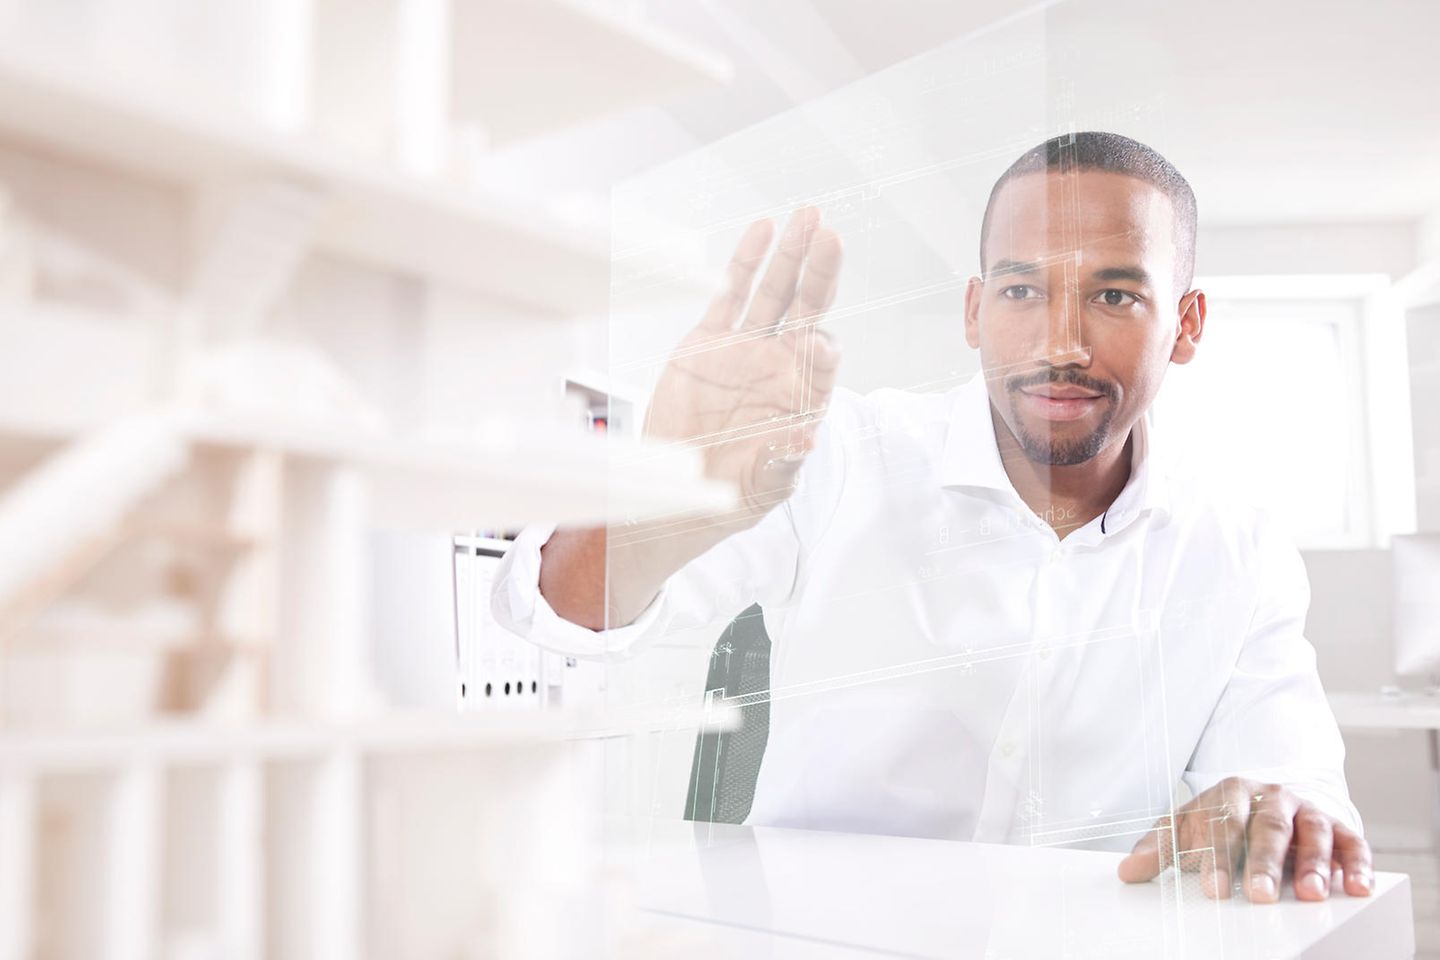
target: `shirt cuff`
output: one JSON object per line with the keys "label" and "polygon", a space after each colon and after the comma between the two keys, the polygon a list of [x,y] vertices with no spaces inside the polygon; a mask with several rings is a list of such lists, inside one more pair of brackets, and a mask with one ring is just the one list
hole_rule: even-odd
{"label": "shirt cuff", "polygon": [[663,587],[652,601],[629,625],[598,631],[592,630],[564,619],[555,612],[540,592],[539,581],[542,548],[554,533],[555,524],[537,524],[526,527],[511,544],[497,571],[491,594],[491,612],[501,627],[525,639],[558,654],[589,658],[625,658],[641,651],[647,639],[663,629],[668,585]]}

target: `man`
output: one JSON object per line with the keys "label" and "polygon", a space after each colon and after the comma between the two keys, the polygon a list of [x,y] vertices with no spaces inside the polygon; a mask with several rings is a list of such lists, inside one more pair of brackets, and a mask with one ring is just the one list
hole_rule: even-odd
{"label": "man", "polygon": [[[1343,748],[1302,633],[1309,591],[1298,555],[1259,513],[1213,500],[1200,483],[1168,473],[1144,418],[1170,364],[1192,360],[1206,323],[1205,294],[1191,286],[1196,226],[1195,196],[1181,174],[1154,150],[1120,135],[1089,132],[1049,140],[1021,156],[994,185],[981,230],[981,274],[968,282],[964,324],[984,374],[942,396],[883,390],[862,398],[833,388],[840,355],[820,325],[835,293],[841,258],[839,238],[809,208],[795,214],[758,286],[773,227],[758,222],[740,240],[722,293],[665,366],[650,406],[647,434],[701,446],[708,474],[737,484],[742,506],[727,514],[594,530],[528,529],[516,542],[495,590],[500,620],[540,643],[578,654],[630,654],[670,630],[719,624],[759,600],[772,641],[770,735],[748,822],[989,841],[1136,845],[1119,867],[1125,881],[1147,881],[1176,858],[1215,897],[1239,887],[1254,902],[1276,901],[1288,866],[1298,898],[1370,892],[1372,862],[1342,776]],[[1194,796],[1177,807],[1172,789],[1182,782]]]}

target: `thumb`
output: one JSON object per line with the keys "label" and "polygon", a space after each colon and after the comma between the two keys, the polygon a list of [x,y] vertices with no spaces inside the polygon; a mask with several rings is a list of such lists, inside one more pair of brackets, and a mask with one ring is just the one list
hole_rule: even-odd
{"label": "thumb", "polygon": [[1127,883],[1139,883],[1151,880],[1158,876],[1161,870],[1158,836],[1159,829],[1148,831],[1136,844],[1131,853],[1121,860],[1117,868],[1118,878]]}

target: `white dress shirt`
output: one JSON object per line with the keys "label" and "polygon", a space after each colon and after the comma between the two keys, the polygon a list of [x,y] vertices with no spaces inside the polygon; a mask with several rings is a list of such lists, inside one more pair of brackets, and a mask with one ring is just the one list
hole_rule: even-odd
{"label": "white dress shirt", "polygon": [[1107,512],[1062,538],[1017,495],[1000,462],[984,383],[979,377],[945,394],[838,392],[794,496],[752,529],[731,537],[678,571],[633,624],[597,633],[560,619],[538,593],[539,551],[553,528],[530,527],[515,542],[496,580],[493,609],[501,623],[541,645],[573,655],[631,655],[670,632],[711,623],[716,638],[735,614],[758,600],[772,641],[769,738],[747,823],[1013,843],[1071,843],[1126,850],[1172,803],[1181,780],[1196,794],[1231,774],[1284,784],[1358,830],[1343,775],[1343,745],[1318,679],[1313,648],[1302,635],[1310,591],[1301,559],[1286,537],[1253,509],[1215,501],[1200,484],[1162,466],[1143,420],[1133,433],[1131,478]]}

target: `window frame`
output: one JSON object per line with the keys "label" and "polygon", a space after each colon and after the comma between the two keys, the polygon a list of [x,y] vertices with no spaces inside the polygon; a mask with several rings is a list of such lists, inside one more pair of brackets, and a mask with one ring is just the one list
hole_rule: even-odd
{"label": "window frame", "polygon": [[1345,408],[1348,416],[1344,431],[1349,449],[1345,505],[1345,528],[1338,532],[1323,535],[1294,530],[1296,545],[1303,550],[1331,550],[1368,548],[1380,545],[1384,535],[1377,525],[1376,462],[1370,434],[1375,402],[1367,333],[1371,325],[1375,301],[1390,288],[1390,278],[1384,274],[1322,275],[1222,275],[1197,277],[1192,286],[1205,292],[1208,301],[1216,305],[1235,305],[1243,309],[1255,309],[1286,320],[1307,319],[1333,327],[1346,382]]}

